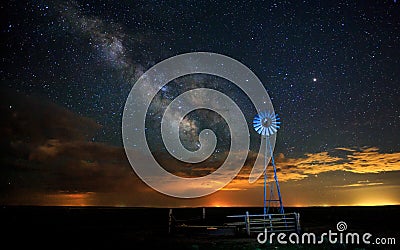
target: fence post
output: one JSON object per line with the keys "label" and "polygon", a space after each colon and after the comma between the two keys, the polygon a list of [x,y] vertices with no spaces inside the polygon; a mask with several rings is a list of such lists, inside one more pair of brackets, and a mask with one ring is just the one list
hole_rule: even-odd
{"label": "fence post", "polygon": [[272,219],[271,214],[268,214],[269,221],[270,227],[271,232],[275,231],[273,230]]}
{"label": "fence post", "polygon": [[169,222],[168,233],[170,234],[171,233],[172,221],[172,208],[170,208],[169,211]]}
{"label": "fence post", "polygon": [[300,213],[295,213],[296,221],[296,230],[299,235],[301,230],[300,221]]}
{"label": "fence post", "polygon": [[246,211],[245,223],[246,227],[246,231],[248,235],[249,237],[250,235],[250,224],[249,213],[250,212]]}

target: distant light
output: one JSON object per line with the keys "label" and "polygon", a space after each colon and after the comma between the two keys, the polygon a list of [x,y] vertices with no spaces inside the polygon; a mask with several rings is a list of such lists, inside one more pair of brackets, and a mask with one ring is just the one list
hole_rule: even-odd
{"label": "distant light", "polygon": [[313,78],[313,82],[316,82],[317,80],[317,78]]}

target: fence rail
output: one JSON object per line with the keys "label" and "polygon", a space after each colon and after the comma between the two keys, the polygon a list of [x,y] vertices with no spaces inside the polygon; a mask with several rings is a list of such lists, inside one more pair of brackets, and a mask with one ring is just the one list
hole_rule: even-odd
{"label": "fence rail", "polygon": [[239,221],[234,221],[226,223],[226,225],[231,226],[235,226],[240,229],[244,229],[248,236],[254,233],[264,232],[265,228],[269,232],[278,232],[276,233],[285,232],[300,232],[300,217],[299,213],[273,214],[256,214],[254,215],[247,212],[245,215],[237,215],[227,216],[227,218],[235,219],[239,219]]}

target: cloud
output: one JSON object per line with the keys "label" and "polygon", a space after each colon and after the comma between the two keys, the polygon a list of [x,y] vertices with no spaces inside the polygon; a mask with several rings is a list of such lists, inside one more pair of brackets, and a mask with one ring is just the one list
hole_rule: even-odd
{"label": "cloud", "polygon": [[351,184],[336,186],[332,186],[330,187],[339,188],[345,188],[362,187],[371,186],[384,185],[384,183],[382,182],[371,182],[367,181],[369,182],[357,181],[359,182]]}
{"label": "cloud", "polygon": [[372,147],[374,148],[365,148],[359,152],[355,152],[348,156],[349,162],[344,164],[345,171],[348,171],[358,173],[376,173],[383,172],[396,171],[400,170],[400,152],[386,153],[381,153],[378,148]]}
{"label": "cloud", "polygon": [[[349,172],[359,174],[374,174],[395,171],[400,171],[400,152],[387,153],[379,152],[379,149],[375,147],[366,147],[357,149],[338,148],[328,152],[309,153],[297,158],[287,158],[280,152],[275,158],[278,174],[278,178],[280,182],[287,182],[298,181],[326,173],[335,172]],[[183,166],[179,166],[179,162],[172,161],[167,157],[159,157],[166,160],[159,163],[172,173],[176,174],[182,177],[189,177],[204,176],[213,172],[221,165],[226,156],[227,152],[220,154],[216,161],[207,161],[200,164]],[[248,189],[250,186],[248,182],[249,175],[253,166],[257,153],[250,151],[245,165],[236,177],[225,189]],[[348,187],[380,185],[381,184],[363,183],[358,183],[354,184],[347,184]],[[270,164],[267,169],[267,175],[269,180],[273,180],[273,172]],[[256,185],[263,185],[261,178]]]}
{"label": "cloud", "polygon": [[[364,173],[376,173],[400,170],[400,152],[386,153],[379,152],[379,148],[372,147],[368,148],[366,147],[358,150],[352,149],[346,149],[346,154],[341,157],[333,156],[336,152],[323,152],[307,154],[303,157],[297,158],[285,158],[277,159],[277,167],[281,170],[279,175],[281,181],[298,180],[303,179],[309,176],[316,175],[327,172],[336,171],[343,171],[363,174]],[[343,148],[339,148],[335,150],[343,150]]]}
{"label": "cloud", "polygon": [[[400,171],[400,152],[386,153],[380,152],[378,148],[374,147],[365,147],[359,149],[337,148],[329,152],[324,152],[310,153],[306,154],[302,157],[294,158],[287,158],[281,153],[276,156],[275,160],[277,168],[279,181],[283,183],[288,182],[294,182],[317,177],[322,174],[344,172],[364,175]],[[256,153],[250,152],[247,162],[238,175],[226,188],[229,189],[233,188],[246,190],[251,187],[248,182],[248,177],[255,159]],[[378,185],[383,185],[384,181],[372,182],[366,183],[361,182],[342,185],[339,187],[358,187]],[[273,172],[270,164],[267,168],[267,180],[273,180]],[[257,187],[263,185],[263,181],[261,177],[256,183]],[[343,152],[336,152],[344,150],[345,154],[340,154]],[[341,155],[340,157],[335,155]]]}
{"label": "cloud", "polygon": [[47,140],[55,138],[61,141],[88,140],[94,135],[95,131],[102,126],[92,119],[80,116],[62,107],[38,97],[20,94],[10,89],[1,88],[1,98],[0,107],[2,111],[2,116],[0,128],[3,133],[2,139],[10,144],[7,146],[17,147],[21,144],[38,145],[46,142]]}
{"label": "cloud", "polygon": [[2,89],[0,108],[2,112],[2,120],[0,124],[0,131],[4,132],[1,137],[0,152],[2,167],[2,181],[0,185],[6,190],[15,188],[42,189],[49,191],[62,191],[79,190],[87,191],[112,188],[116,185],[108,185],[105,180],[116,178],[131,174],[131,169],[127,161],[122,148],[99,143],[91,142],[91,138],[101,126],[91,119],[77,115],[55,104],[33,96],[25,96],[8,89]]}
{"label": "cloud", "polygon": [[344,147],[338,147],[334,149],[339,150],[352,152],[355,152],[357,150],[353,149]]}
{"label": "cloud", "polygon": [[36,164],[48,179],[47,188],[49,190],[97,192],[109,192],[118,190],[120,186],[127,182],[132,176],[132,170],[126,159],[124,152],[122,148],[99,143],[89,142],[80,142],[76,141],[70,142],[61,142],[54,140],[48,142],[46,147],[40,146],[29,155],[29,162]]}

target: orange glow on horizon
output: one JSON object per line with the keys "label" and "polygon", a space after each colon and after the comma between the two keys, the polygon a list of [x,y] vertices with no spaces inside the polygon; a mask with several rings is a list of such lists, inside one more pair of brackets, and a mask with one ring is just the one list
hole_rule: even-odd
{"label": "orange glow on horizon", "polygon": [[95,193],[88,192],[86,193],[66,193],[48,194],[46,198],[48,201],[50,203],[46,205],[70,206],[93,206],[93,198],[95,195]]}

